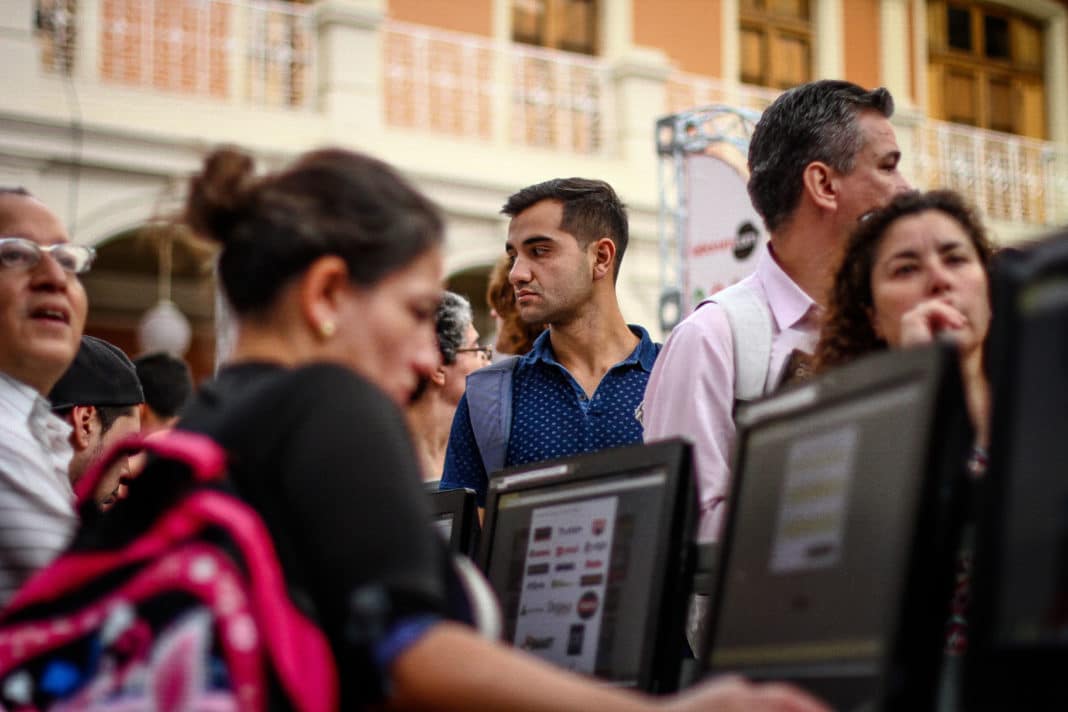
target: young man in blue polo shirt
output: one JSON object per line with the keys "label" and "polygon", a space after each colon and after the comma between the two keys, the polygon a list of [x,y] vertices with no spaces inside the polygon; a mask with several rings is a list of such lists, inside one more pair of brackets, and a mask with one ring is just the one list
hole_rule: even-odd
{"label": "young man in blue polo shirt", "polygon": [[[505,250],[513,262],[509,277],[515,292],[519,313],[524,322],[548,324],[529,354],[475,372],[468,380],[468,390],[457,409],[449,439],[441,488],[469,487],[478,493],[480,507],[484,506],[488,474],[496,469],[642,441],[639,405],[659,348],[641,326],[627,325],[619,308],[615,284],[629,235],[625,208],[612,188],[603,181],[573,178],[547,181],[523,189],[510,197],[501,211],[511,217]],[[488,390],[475,383],[489,374],[499,384]]]}

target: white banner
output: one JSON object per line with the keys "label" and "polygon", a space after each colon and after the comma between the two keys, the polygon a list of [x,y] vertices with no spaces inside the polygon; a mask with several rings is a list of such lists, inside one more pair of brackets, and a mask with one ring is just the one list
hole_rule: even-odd
{"label": "white banner", "polygon": [[703,299],[749,275],[755,268],[757,257],[768,239],[764,224],[752,205],[746,189],[747,178],[739,168],[717,156],[695,153],[685,156],[685,174],[688,216],[685,229],[685,255],[682,274],[682,316],[686,315]]}

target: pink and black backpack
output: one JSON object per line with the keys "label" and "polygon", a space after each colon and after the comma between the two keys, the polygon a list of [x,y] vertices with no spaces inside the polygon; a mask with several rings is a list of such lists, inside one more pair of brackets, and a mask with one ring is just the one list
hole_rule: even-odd
{"label": "pink and black backpack", "polygon": [[[338,703],[336,671],[328,643],[320,630],[291,604],[271,538],[257,513],[226,489],[224,452],[206,436],[176,430],[160,438],[127,440],[109,453],[78,483],[77,494],[82,523],[68,551],[32,578],[0,615],[0,710],[147,712],[189,710],[217,712],[287,709],[315,712],[335,710]],[[121,456],[144,448],[153,456],[128,497],[107,513],[98,512],[90,495],[108,467]]]}

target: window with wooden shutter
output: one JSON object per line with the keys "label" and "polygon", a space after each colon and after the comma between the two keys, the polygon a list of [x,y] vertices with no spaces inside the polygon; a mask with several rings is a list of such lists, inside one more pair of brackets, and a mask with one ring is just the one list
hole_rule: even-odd
{"label": "window with wooden shutter", "polygon": [[591,55],[596,55],[598,50],[597,33],[598,4],[596,0],[513,0],[512,7],[513,41],[521,43]]}
{"label": "window with wooden shutter", "polygon": [[1046,137],[1046,124],[1043,61],[1043,29],[1040,21],[1005,6],[958,0],[929,0],[928,7],[929,61],[928,66],[929,109],[934,117],[963,124],[1042,139]]}
{"label": "window with wooden shutter", "polygon": [[784,89],[812,80],[813,25],[809,0],[740,0],[739,11],[741,81],[748,84]]}

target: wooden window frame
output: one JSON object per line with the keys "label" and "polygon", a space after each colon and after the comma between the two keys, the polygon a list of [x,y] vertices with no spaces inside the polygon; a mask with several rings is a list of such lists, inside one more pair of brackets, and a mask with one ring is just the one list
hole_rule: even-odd
{"label": "wooden window frame", "polygon": [[[763,36],[761,64],[763,71],[761,76],[746,76],[743,58],[739,59],[740,79],[746,83],[781,89],[786,89],[812,79],[813,75],[815,36],[815,24],[812,18],[813,2],[808,2],[807,13],[809,19],[804,19],[778,14],[767,9],[766,0],[756,0],[755,4],[763,5],[763,8],[747,6],[743,2],[739,8],[739,31],[753,32]],[[808,63],[799,82],[791,82],[777,81],[778,71],[773,59],[773,44],[788,39],[799,39],[807,43],[808,53]]]}

